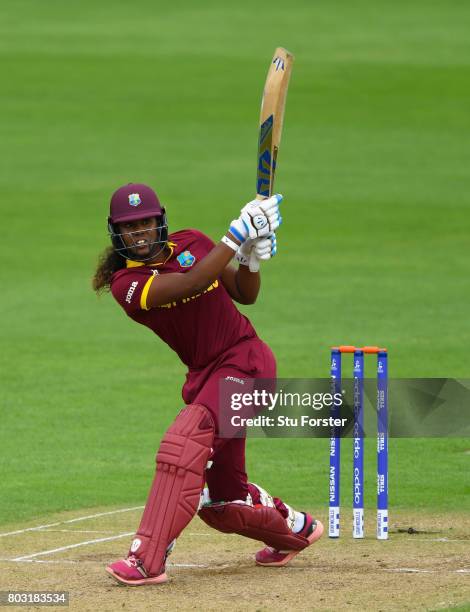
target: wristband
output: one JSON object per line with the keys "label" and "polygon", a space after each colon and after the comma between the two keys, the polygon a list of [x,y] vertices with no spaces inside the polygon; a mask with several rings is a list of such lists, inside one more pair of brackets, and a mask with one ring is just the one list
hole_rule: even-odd
{"label": "wristband", "polygon": [[242,221],[247,231],[247,235],[243,236],[233,224],[237,221],[233,221],[229,228],[229,232],[238,240],[242,243],[245,242],[245,241],[249,234],[249,229],[247,225],[244,221]]}
{"label": "wristband", "polygon": [[239,245],[225,235],[221,238],[221,242],[230,247],[233,251],[237,252],[239,247]]}

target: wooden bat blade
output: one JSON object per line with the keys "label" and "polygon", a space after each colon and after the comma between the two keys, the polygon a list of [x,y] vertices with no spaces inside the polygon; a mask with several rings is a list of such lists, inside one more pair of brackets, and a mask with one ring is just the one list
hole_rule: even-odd
{"label": "wooden bat blade", "polygon": [[268,73],[264,89],[261,107],[258,155],[257,184],[257,196],[261,198],[268,197],[272,194],[278,149],[281,138],[287,92],[294,56],[284,48],[278,47],[275,51]]}

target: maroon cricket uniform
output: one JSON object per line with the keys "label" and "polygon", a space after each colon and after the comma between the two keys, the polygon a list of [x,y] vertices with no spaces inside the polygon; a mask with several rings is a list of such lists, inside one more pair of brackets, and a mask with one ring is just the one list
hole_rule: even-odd
{"label": "maroon cricket uniform", "polygon": [[132,319],[148,327],[170,346],[190,369],[205,367],[225,350],[243,340],[256,337],[256,333],[249,320],[239,312],[219,279],[214,279],[213,283],[200,294],[148,310],[144,299],[155,274],[163,274],[171,272],[187,272],[213,248],[215,244],[206,236],[197,230],[184,230],[170,234],[168,243],[172,253],[164,264],[145,265],[135,262],[128,262],[129,267],[114,274],[111,287],[113,295]]}
{"label": "maroon cricket uniform", "polygon": [[[185,404],[203,404],[210,410],[217,426],[219,419],[219,380],[228,376],[235,378],[234,391],[239,392],[236,379],[276,378],[275,358],[267,345],[259,339],[249,320],[239,312],[219,278],[215,278],[207,289],[196,295],[151,309],[147,308],[147,295],[155,275],[173,272],[185,273],[213,249],[214,243],[201,232],[191,229],[170,234],[168,242],[171,252],[164,263],[147,265],[143,263],[128,261],[127,268],[116,272],[112,277],[111,286],[112,294],[129,316],[137,322],[148,327],[171,347],[188,367],[188,371],[182,393]],[[212,468],[208,470],[206,476],[212,500],[223,500],[246,499],[248,487],[245,465],[245,440],[241,438],[227,440],[219,438],[216,433]]]}

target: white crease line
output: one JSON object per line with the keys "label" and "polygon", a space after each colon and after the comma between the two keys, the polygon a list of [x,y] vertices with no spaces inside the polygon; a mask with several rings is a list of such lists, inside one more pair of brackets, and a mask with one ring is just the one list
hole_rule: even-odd
{"label": "white crease line", "polygon": [[135,506],[137,507],[132,507],[120,509],[88,515],[54,523],[41,525],[3,533],[0,533],[0,537],[4,537],[23,533],[31,531],[36,531],[65,524],[68,524],[89,519],[121,513],[128,512],[135,510],[140,510],[144,508],[144,506]]}
{"label": "white crease line", "polygon": [[2,533],[0,533],[0,537],[4,537],[23,533],[27,532],[32,531],[40,530],[44,528],[53,527],[62,524],[61,522],[57,522],[55,523],[42,525],[34,527],[27,528],[14,531]]}
{"label": "white crease line", "polygon": [[407,573],[434,573],[435,571],[436,570],[431,570],[415,568],[392,568],[388,569],[384,570],[390,572]]}
{"label": "white crease line", "polygon": [[131,511],[144,509],[144,504],[139,506],[131,507],[127,508],[119,509],[111,511],[103,512],[86,516],[76,518],[63,521],[64,524],[67,524],[76,522],[86,520],[103,516],[113,515],[114,514],[127,512]]}
{"label": "white crease line", "polygon": [[[407,568],[392,568],[383,570],[388,572],[409,573],[431,573],[442,572],[442,570],[434,569],[429,569]],[[445,573],[470,573],[470,569],[464,568],[466,569],[449,570]]]}
{"label": "white crease line", "polygon": [[[68,560],[70,559],[56,560],[26,559],[18,558],[14,559],[6,558],[0,558],[0,562],[29,563],[56,564],[96,564],[103,565],[104,561],[80,560]],[[168,563],[168,567],[173,568],[190,568],[215,570],[224,569],[232,566],[228,564],[212,566],[201,564]],[[386,569],[383,571],[405,573],[436,573],[437,570],[425,570],[414,568],[395,568],[391,569]],[[464,568],[466,569],[451,570],[447,573],[470,573],[470,569]],[[301,567],[290,567],[289,571],[298,570],[304,571],[309,568]],[[320,569],[329,571],[332,568],[326,567],[315,567],[315,571]]]}
{"label": "white crease line", "polygon": [[[55,564],[63,564],[61,563],[70,564],[82,563],[86,563],[89,561],[67,560],[51,560],[29,559],[20,560],[14,559],[4,558],[0,558],[0,562],[21,563],[32,563]],[[91,562],[94,563],[96,562]]]}
{"label": "white crease line", "polygon": [[[207,565],[203,564],[199,564],[171,563],[167,563],[168,567],[183,568],[199,568],[214,569]],[[229,566],[225,566],[223,567],[227,567]]]}
{"label": "white crease line", "polygon": [[[201,533],[191,532],[189,533],[183,532],[184,536],[195,536],[210,537],[214,537],[214,533]],[[224,536],[229,536],[236,537],[239,535],[235,533],[224,533]]]}
{"label": "white crease line", "polygon": [[405,541],[410,542],[416,543],[425,542],[436,542],[449,543],[447,542],[453,543],[455,542],[468,543],[468,537],[466,538],[458,538],[452,539],[445,537],[441,537],[439,538],[415,538],[417,539],[410,538]]}
{"label": "white crease line", "polygon": [[41,532],[46,533],[114,533],[115,530],[85,530],[65,529],[42,529]]}
{"label": "white crease line", "polygon": [[230,567],[233,567],[229,564],[225,564],[216,566],[212,566],[204,564],[177,563],[167,563],[168,568],[198,568],[214,570],[223,569]]}
{"label": "white crease line", "polygon": [[463,539],[452,539],[444,537],[440,538],[431,539],[415,540],[418,541],[424,541],[443,542],[445,543],[450,542],[455,542],[468,543],[468,540]]}
{"label": "white crease line", "polygon": [[[86,563],[103,565],[103,561],[66,560],[68,559],[60,560],[51,560],[29,559],[24,559],[18,558],[16,559],[0,558],[0,562],[30,563],[55,564],[75,564]],[[167,563],[168,567],[173,568],[190,568],[213,569],[221,569],[229,567],[231,566],[227,564],[213,567],[203,564]]]}
{"label": "white crease line", "polygon": [[11,561],[22,561],[40,556],[51,554],[92,544],[105,542],[115,540],[120,538],[127,537],[134,535],[135,531],[131,532],[128,532],[114,536],[103,538],[99,538],[94,540],[90,540],[53,549],[42,551],[28,555],[21,556],[11,559]]}

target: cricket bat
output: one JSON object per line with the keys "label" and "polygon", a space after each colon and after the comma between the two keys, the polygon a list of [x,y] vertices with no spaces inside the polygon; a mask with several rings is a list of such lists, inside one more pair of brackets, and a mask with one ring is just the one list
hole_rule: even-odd
{"label": "cricket bat", "polygon": [[[274,53],[265,83],[262,100],[259,126],[259,141],[257,163],[257,178],[256,199],[263,199],[272,196],[276,168],[277,158],[282,132],[285,106],[287,93],[294,57],[291,53],[282,47],[277,47]],[[256,256],[252,253],[249,264],[250,270],[254,272],[259,269],[259,263]]]}

